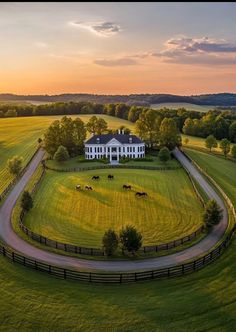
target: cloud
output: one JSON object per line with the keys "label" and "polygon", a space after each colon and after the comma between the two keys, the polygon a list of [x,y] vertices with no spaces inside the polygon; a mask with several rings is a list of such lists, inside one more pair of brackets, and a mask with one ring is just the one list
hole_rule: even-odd
{"label": "cloud", "polygon": [[99,36],[104,37],[109,37],[114,35],[120,32],[121,30],[120,26],[117,24],[113,22],[104,21],[102,22],[82,22],[77,21],[73,22],[70,22],[70,25],[80,28],[88,30],[93,33]]}
{"label": "cloud", "polygon": [[173,38],[166,41],[164,50],[158,53],[152,53],[152,56],[161,57],[163,58],[165,62],[177,63],[188,64],[216,64],[220,65],[235,64],[236,62],[236,45],[221,39],[217,40],[212,38],[204,37],[196,38],[183,37],[179,38]]}
{"label": "cloud", "polygon": [[101,66],[110,67],[124,66],[137,65],[138,63],[137,61],[131,58],[125,57],[121,58],[115,59],[107,59],[95,60],[94,63]]}
{"label": "cloud", "polygon": [[37,41],[33,44],[38,48],[40,48],[44,49],[48,47],[49,45],[47,43],[39,41]]}

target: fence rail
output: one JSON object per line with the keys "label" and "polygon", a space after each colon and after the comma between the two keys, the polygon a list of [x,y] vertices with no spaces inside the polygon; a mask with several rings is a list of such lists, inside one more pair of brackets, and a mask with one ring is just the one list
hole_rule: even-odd
{"label": "fence rail", "polygon": [[223,242],[218,245],[215,249],[203,256],[193,261],[167,268],[164,268],[139,272],[117,273],[104,273],[84,272],[80,272],[75,270],[67,269],[47,264],[41,261],[35,260],[24,256],[3,246],[0,246],[0,254],[1,254],[11,260],[12,262],[17,263],[38,271],[47,273],[58,278],[83,282],[98,283],[127,283],[166,278],[168,278],[180,276],[199,270],[210,263],[214,261],[221,255],[225,248],[227,248],[236,229],[235,225]]}

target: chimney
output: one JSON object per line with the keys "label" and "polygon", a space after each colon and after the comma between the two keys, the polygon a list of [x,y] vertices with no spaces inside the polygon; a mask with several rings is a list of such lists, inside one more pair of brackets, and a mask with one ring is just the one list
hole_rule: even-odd
{"label": "chimney", "polygon": [[125,133],[124,132],[124,128],[122,131],[123,136]]}
{"label": "chimney", "polygon": [[121,130],[119,128],[118,133],[119,134],[121,134]]}

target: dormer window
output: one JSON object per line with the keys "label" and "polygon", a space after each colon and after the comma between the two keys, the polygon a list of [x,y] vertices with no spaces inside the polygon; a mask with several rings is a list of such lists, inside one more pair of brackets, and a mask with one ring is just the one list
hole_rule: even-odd
{"label": "dormer window", "polygon": [[132,137],[129,137],[129,143],[132,143]]}
{"label": "dormer window", "polygon": [[97,138],[96,141],[98,145],[100,142],[100,138]]}

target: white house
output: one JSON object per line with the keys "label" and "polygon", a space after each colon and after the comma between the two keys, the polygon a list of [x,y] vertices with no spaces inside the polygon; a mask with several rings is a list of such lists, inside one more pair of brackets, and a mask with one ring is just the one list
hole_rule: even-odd
{"label": "white house", "polygon": [[121,156],[125,156],[131,158],[141,158],[145,157],[145,143],[141,139],[134,135],[126,134],[120,132],[117,134],[109,134],[95,135],[88,139],[85,143],[85,159],[99,159],[104,157],[109,158],[111,163],[118,163]]}

